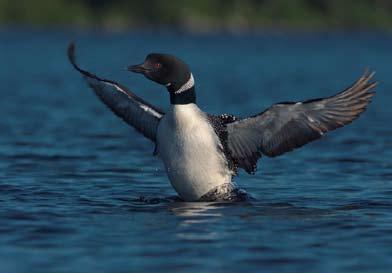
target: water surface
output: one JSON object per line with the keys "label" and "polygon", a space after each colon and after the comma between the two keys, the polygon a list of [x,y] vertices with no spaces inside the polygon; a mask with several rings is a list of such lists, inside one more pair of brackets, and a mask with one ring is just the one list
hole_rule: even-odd
{"label": "water surface", "polygon": [[[189,35],[172,32],[152,33],[134,32],[121,34],[79,33],[60,31],[33,31],[8,29],[0,31],[0,79],[2,83],[0,109],[0,262],[2,272],[285,272],[389,272],[392,265],[392,130],[390,121],[392,97],[391,59],[392,36],[380,33],[284,34],[275,33],[236,36],[224,35]],[[149,52],[173,53],[189,62],[195,77],[199,105],[206,111],[217,114],[226,112],[240,116],[252,115],[279,101],[302,100],[330,95],[346,87],[365,71],[366,67],[377,70],[378,92],[368,111],[355,123],[303,148],[274,159],[264,158],[259,162],[257,175],[251,176],[241,172],[235,181],[252,196],[252,201],[239,203],[185,203],[177,200],[165,174],[161,162],[152,156],[154,146],[116,117],[99,102],[67,61],[64,50],[71,39],[76,40],[80,64],[104,76],[122,82],[147,100],[165,109],[169,102],[164,89],[138,75],[130,74],[123,70],[126,65],[140,63]]]}

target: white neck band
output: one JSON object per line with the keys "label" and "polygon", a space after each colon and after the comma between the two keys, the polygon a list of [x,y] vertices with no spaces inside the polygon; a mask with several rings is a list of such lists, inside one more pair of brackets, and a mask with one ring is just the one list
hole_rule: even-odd
{"label": "white neck band", "polygon": [[193,75],[191,72],[189,80],[184,84],[179,88],[181,89],[179,89],[174,92],[175,94],[179,94],[187,90],[188,90],[194,86],[194,80]]}

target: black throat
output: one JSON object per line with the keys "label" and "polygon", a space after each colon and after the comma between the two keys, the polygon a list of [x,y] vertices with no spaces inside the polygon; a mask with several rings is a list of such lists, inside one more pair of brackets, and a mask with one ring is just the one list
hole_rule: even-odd
{"label": "black throat", "polygon": [[186,90],[182,92],[177,94],[169,89],[170,97],[170,103],[174,105],[175,104],[183,104],[196,103],[196,96],[195,89],[194,87],[190,87],[192,88]]}

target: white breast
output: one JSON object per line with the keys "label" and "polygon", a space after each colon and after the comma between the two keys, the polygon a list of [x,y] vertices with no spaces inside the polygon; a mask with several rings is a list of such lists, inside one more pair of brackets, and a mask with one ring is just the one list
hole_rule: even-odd
{"label": "white breast", "polygon": [[221,144],[218,137],[215,133],[206,116],[195,104],[187,104],[185,105],[172,105],[170,110],[162,119],[159,124],[157,134],[157,148],[158,154],[163,161],[166,167],[167,173],[172,185],[179,195],[187,201],[195,201],[214,188],[225,183],[231,183],[231,174],[226,161],[222,152],[218,151]]}

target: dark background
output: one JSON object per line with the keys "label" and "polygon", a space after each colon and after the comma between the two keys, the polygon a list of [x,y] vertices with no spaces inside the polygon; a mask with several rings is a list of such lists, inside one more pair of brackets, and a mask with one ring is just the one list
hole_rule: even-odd
{"label": "dark background", "polygon": [[151,28],[172,27],[197,31],[206,31],[221,30],[236,31],[245,29],[252,30],[266,28],[301,29],[307,30],[322,29],[360,29],[367,28],[392,29],[392,2],[387,0],[348,0],[344,1],[334,0],[198,0],[182,1],[178,0],[166,1],[153,0],[141,1],[116,0],[112,1],[96,0],[38,0],[34,1],[24,0],[15,1],[9,0],[0,0],[0,25],[22,25],[52,27],[58,26],[77,27],[95,27],[113,30],[120,30],[142,26]]}

